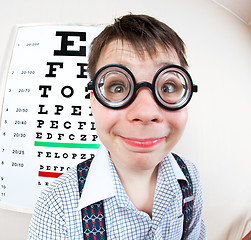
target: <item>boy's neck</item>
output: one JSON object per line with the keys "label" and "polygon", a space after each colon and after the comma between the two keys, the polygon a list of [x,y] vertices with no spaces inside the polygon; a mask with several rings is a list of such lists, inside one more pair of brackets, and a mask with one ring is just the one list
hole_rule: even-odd
{"label": "boy's neck", "polygon": [[146,170],[138,170],[124,169],[126,168],[121,169],[121,167],[114,164],[115,167],[121,182],[129,198],[137,209],[141,211],[146,212],[151,218],[152,216],[152,212],[154,199],[154,195],[157,181],[158,169],[158,164],[154,169]]}

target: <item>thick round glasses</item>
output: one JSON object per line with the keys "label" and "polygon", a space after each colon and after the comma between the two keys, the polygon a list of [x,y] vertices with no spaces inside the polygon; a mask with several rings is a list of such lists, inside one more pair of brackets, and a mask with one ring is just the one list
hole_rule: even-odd
{"label": "thick round glasses", "polygon": [[93,90],[96,98],[100,103],[109,108],[116,109],[124,108],[125,107],[132,103],[136,96],[137,91],[142,87],[146,87],[151,89],[154,98],[158,105],[167,110],[171,110],[173,111],[178,110],[186,106],[192,97],[193,92],[197,92],[197,86],[193,84],[192,80],[188,72],[182,67],[175,65],[168,65],[163,67],[158,70],[153,79],[152,83],[146,82],[142,82],[136,83],[135,77],[129,69],[122,65],[113,64],[111,65],[107,65],[98,70],[94,77],[94,79],[88,83],[88,90]]}

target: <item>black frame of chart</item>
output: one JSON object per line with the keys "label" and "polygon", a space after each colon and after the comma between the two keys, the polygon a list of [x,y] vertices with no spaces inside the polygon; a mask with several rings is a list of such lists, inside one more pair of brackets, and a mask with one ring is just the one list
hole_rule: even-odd
{"label": "black frame of chart", "polygon": [[11,49],[10,58],[6,64],[5,73],[2,79],[0,102],[1,106],[0,137],[0,207],[25,212],[32,212],[37,199],[42,191],[53,181],[73,166],[94,156],[100,144],[96,131],[90,107],[90,96],[87,90],[87,84],[90,80],[87,73],[88,56],[90,43],[102,30],[103,26],[44,25],[39,26],[21,26],[16,28],[16,34],[13,49]]}

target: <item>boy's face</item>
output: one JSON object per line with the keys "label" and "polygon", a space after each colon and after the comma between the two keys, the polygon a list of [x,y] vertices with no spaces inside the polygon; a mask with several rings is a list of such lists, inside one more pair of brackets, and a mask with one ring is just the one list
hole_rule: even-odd
{"label": "boy's face", "polygon": [[[111,158],[116,167],[125,168],[137,171],[140,170],[149,170],[155,168],[158,164],[171,150],[181,137],[187,121],[187,107],[177,111],[169,111],[162,108],[156,103],[149,88],[140,88],[134,101],[128,106],[122,109],[116,110],[107,108],[99,103],[91,93],[91,103],[92,111],[96,124],[96,129],[101,141],[106,147],[110,153]],[[181,65],[175,51],[169,50],[168,52],[162,48],[158,48],[157,54],[150,57],[146,51],[144,57],[138,55],[134,48],[125,41],[113,41],[102,50],[98,61],[96,71],[107,64],[120,64],[126,66],[134,75],[137,82],[147,81],[151,83],[155,74],[162,66],[170,64]]]}

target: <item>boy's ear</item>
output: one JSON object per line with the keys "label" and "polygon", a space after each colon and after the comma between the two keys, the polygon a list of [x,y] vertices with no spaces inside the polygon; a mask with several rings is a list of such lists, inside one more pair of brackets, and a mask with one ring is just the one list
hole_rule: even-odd
{"label": "boy's ear", "polygon": [[95,106],[95,97],[93,91],[91,91],[90,94],[90,101],[92,113],[93,113]]}

